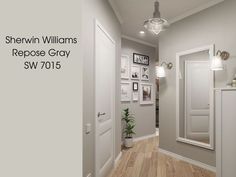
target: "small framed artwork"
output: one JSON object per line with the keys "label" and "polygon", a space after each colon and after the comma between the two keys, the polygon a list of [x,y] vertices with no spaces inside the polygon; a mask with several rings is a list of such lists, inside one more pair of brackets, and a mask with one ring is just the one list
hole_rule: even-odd
{"label": "small framed artwork", "polygon": [[133,63],[145,65],[149,65],[149,56],[135,53],[133,53]]}
{"label": "small framed artwork", "polygon": [[154,100],[153,95],[154,97],[153,90],[153,85],[148,83],[141,83],[140,86],[140,104],[142,105],[153,104],[153,98]]}
{"label": "small framed artwork", "polygon": [[122,55],[121,58],[121,79],[129,79],[129,66],[130,68],[129,61],[129,56],[127,55]]}
{"label": "small framed artwork", "polygon": [[141,80],[149,80],[149,68],[146,66],[142,66],[141,69]]}
{"label": "small framed artwork", "polygon": [[136,92],[133,92],[133,101],[138,101],[139,94],[138,91],[134,91]]}
{"label": "small framed artwork", "polygon": [[121,82],[121,101],[123,102],[127,102],[131,101],[131,83],[129,82]]}
{"label": "small framed artwork", "polygon": [[132,65],[134,66],[131,66],[131,79],[134,80],[139,80],[140,78],[140,66],[136,65]]}
{"label": "small framed artwork", "polygon": [[138,82],[133,82],[133,91],[138,91]]}

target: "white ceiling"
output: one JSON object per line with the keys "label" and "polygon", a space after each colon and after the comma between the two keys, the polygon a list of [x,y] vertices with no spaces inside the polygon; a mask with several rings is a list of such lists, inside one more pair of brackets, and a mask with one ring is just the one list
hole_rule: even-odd
{"label": "white ceiling", "polygon": [[[122,30],[122,35],[126,36],[144,41],[151,44],[156,45],[157,43],[157,37],[147,32],[141,36],[138,32],[142,30],[145,31],[143,24],[144,21],[152,17],[154,9],[154,4],[155,0],[108,0],[110,3],[113,9],[121,24]],[[161,16],[169,21],[169,23],[173,23],[207,8],[224,1],[225,0],[158,0],[160,3],[160,8]]]}

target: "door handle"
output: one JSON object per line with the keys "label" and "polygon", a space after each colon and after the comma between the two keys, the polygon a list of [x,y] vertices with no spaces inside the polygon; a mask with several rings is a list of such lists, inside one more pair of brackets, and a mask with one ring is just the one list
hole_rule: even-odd
{"label": "door handle", "polygon": [[104,113],[97,112],[99,113],[97,115],[98,117],[106,115],[105,111]]}

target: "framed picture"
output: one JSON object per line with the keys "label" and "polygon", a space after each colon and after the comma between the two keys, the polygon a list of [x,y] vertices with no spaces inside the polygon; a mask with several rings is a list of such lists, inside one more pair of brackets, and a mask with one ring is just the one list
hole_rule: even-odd
{"label": "framed picture", "polygon": [[149,56],[135,53],[133,53],[133,63],[145,65],[149,65]]}
{"label": "framed picture", "polygon": [[129,79],[129,66],[130,68],[129,62],[130,64],[129,60],[129,56],[125,55],[122,55],[121,58],[121,78],[124,79]]}
{"label": "framed picture", "polygon": [[141,80],[149,80],[149,68],[146,66],[142,66],[141,69]]}
{"label": "framed picture", "polygon": [[134,91],[136,92],[133,92],[133,101],[138,101],[139,94],[138,91]]}
{"label": "framed picture", "polygon": [[140,104],[144,105],[147,104],[153,104],[153,98],[154,100],[153,95],[154,97],[153,90],[153,85],[148,83],[141,83],[140,86]]}
{"label": "framed picture", "polygon": [[138,82],[133,82],[133,91],[138,91]]}
{"label": "framed picture", "polygon": [[121,101],[123,102],[127,102],[131,101],[131,83],[129,82],[121,82]]}
{"label": "framed picture", "polygon": [[139,80],[140,78],[140,66],[136,65],[132,65],[134,66],[131,66],[131,79],[135,80]]}

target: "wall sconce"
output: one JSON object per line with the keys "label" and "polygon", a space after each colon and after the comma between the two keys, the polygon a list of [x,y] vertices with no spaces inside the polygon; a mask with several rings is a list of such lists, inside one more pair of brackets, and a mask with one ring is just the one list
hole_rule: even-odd
{"label": "wall sconce", "polygon": [[223,61],[221,60],[227,60],[230,56],[231,55],[227,52],[226,51],[222,51],[218,50],[216,54],[217,55],[213,57],[211,61],[211,70],[216,71],[222,70],[224,69],[223,65]]}
{"label": "wall sconce", "polygon": [[157,78],[166,77],[165,67],[170,70],[171,68],[172,70],[173,64],[174,63],[168,62],[170,63],[162,62],[160,66],[156,66],[156,74]]}

